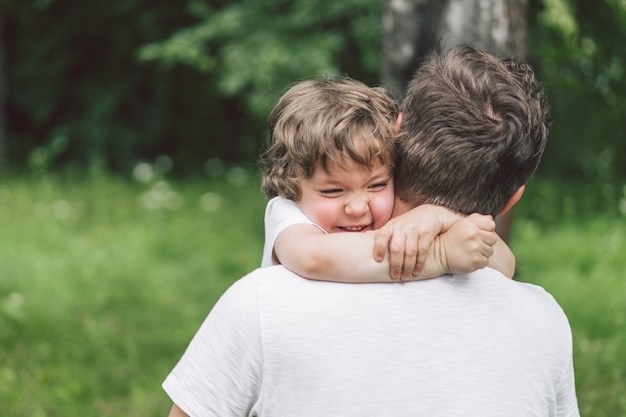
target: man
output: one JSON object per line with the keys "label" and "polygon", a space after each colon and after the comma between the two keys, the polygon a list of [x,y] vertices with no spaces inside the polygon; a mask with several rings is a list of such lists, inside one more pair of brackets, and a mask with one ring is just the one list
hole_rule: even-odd
{"label": "man", "polygon": [[[470,274],[441,276],[437,279],[396,284],[343,284],[303,280],[279,266],[258,270],[235,283],[218,302],[190,344],[184,356],[163,385],[175,404],[169,416],[489,416],[578,416],[574,386],[571,333],[567,319],[554,299],[539,287],[512,281],[489,267]],[[529,67],[510,61],[500,61],[474,48],[458,47],[448,53],[436,55],[416,73],[403,106],[398,139],[399,161],[395,215],[423,203],[441,204],[462,213],[478,212],[495,214],[511,207],[520,197],[545,148],[549,123],[546,103]]]}

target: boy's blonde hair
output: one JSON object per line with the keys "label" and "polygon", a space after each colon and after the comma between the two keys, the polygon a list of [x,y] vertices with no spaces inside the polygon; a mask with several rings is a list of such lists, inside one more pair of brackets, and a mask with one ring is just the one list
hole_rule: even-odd
{"label": "boy's blonde hair", "polygon": [[298,180],[311,177],[316,169],[321,168],[327,172],[334,166],[340,166],[347,158],[370,168],[377,162],[393,169],[395,154],[393,139],[393,126],[398,113],[396,103],[384,88],[372,88],[346,77],[337,77],[318,80],[308,80],[293,85],[278,101],[268,116],[269,147],[260,158],[263,169],[262,188],[269,199],[278,195],[296,201],[300,198]]}

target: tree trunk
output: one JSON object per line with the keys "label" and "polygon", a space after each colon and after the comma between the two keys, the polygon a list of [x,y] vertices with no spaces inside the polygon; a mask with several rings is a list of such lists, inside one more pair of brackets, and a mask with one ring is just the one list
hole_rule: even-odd
{"label": "tree trunk", "polygon": [[[466,44],[478,47],[496,56],[503,57],[513,56],[521,60],[526,58],[527,26],[527,0],[384,0],[382,56],[382,83],[401,101],[404,97],[406,87],[413,73],[428,53],[441,41],[445,50],[460,44]],[[510,236],[510,226],[513,210],[496,219],[498,233],[508,244]]]}

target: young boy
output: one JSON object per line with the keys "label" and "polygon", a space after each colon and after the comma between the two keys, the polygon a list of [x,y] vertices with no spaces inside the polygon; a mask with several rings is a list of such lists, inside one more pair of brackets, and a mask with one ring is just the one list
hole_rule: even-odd
{"label": "young boy", "polygon": [[[265,217],[266,237],[262,267],[281,264],[302,276],[313,279],[340,277],[342,282],[380,282],[388,269],[390,279],[420,279],[433,277],[449,272],[471,272],[488,264],[510,277],[514,269],[514,257],[502,241],[498,240],[496,254],[490,261],[496,241],[495,224],[490,216],[475,215],[463,217],[447,209],[432,205],[423,205],[400,217],[375,237],[372,231],[381,228],[392,216],[394,204],[393,168],[395,163],[394,126],[397,116],[397,104],[383,88],[369,88],[362,83],[346,78],[303,81],[289,89],[278,101],[268,117],[270,145],[260,160],[264,166],[263,189],[269,199]],[[340,233],[336,232],[369,232],[365,233]]]}

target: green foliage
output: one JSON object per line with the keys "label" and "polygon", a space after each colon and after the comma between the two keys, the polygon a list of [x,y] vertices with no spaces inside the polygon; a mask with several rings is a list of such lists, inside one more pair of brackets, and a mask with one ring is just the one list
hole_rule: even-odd
{"label": "green foliage", "polygon": [[[344,73],[372,85],[379,84],[382,6],[379,0],[356,1],[187,0],[181,3],[164,0],[124,0],[94,3],[75,0],[6,0],[0,3],[0,37],[5,58],[6,90],[6,158],[15,167],[43,172],[70,164],[88,169],[91,165],[121,173],[128,172],[136,162],[166,155],[173,161],[173,172],[199,174],[206,161],[216,157],[228,163],[252,163],[264,145],[266,115],[281,92],[294,81],[329,73]],[[626,7],[623,1],[531,0],[528,56],[548,89],[555,122],[540,175],[613,182],[626,177],[626,144],[622,127],[626,114],[624,73],[626,29]]]}
{"label": "green foliage", "polygon": [[555,175],[589,179],[612,180],[626,177],[626,144],[622,127],[626,116],[626,104],[622,98],[626,95],[626,85],[624,81],[624,66],[626,62],[626,52],[622,46],[626,40],[626,6],[623,1],[607,0],[594,3],[580,0],[545,0],[530,29],[529,56],[535,63],[548,90],[553,109],[554,124],[551,134],[551,141],[545,157],[550,162],[543,165],[542,171]]}
{"label": "green foliage", "polygon": [[177,64],[188,65],[216,80],[219,91],[227,96],[244,96],[251,114],[262,120],[285,87],[300,79],[321,74],[345,72],[356,78],[377,79],[381,25],[381,3],[377,1],[327,1],[323,2],[308,0],[288,1],[270,1],[244,0],[212,8],[202,1],[196,0],[188,2],[188,10],[201,21],[196,25],[180,29],[165,41],[144,46],[139,53],[140,60],[157,60],[167,67]]}
{"label": "green foliage", "polygon": [[[199,168],[206,159],[218,153],[225,160],[249,159],[257,150],[240,153],[237,147],[229,148],[227,138],[246,135],[246,126],[232,129],[226,121],[215,126],[210,123],[211,117],[221,121],[236,117],[243,112],[236,101],[226,101],[217,95],[212,85],[205,82],[202,74],[181,67],[164,72],[152,65],[139,65],[135,57],[137,47],[161,39],[178,27],[196,22],[177,5],[167,1],[150,1],[130,0],[111,2],[86,3],[74,0],[58,0],[38,3],[13,1],[0,16],[0,24],[7,65],[7,156],[12,165],[41,170],[66,165],[76,165],[84,168],[94,164],[120,172],[127,172],[136,161],[144,158],[152,159],[166,153],[179,162],[175,168],[184,172],[187,168],[185,163],[194,162]],[[216,137],[215,141],[207,141],[207,137]]]}
{"label": "green foliage", "polygon": [[535,179],[530,182],[525,192],[522,200],[516,206],[516,210],[524,210],[524,216],[532,220],[539,221],[547,225],[564,221],[574,223],[581,221],[587,221],[594,218],[600,213],[618,217],[626,215],[626,182],[622,181],[612,182],[559,182],[559,186],[556,190],[553,183],[545,180]]}
{"label": "green foliage", "polygon": [[2,41],[7,57],[8,160],[14,165],[45,169],[70,164],[84,167],[95,163],[119,172],[127,171],[137,160],[167,155],[175,161],[174,168],[177,172],[199,172],[205,160],[216,157],[230,163],[255,160],[262,146],[266,117],[274,101],[285,87],[296,80],[325,73],[347,72],[366,81],[377,81],[380,37],[380,5],[378,1],[317,2],[301,0],[296,2],[245,1],[231,2],[207,2],[195,0],[180,3],[164,1],[131,0],[91,3],[77,0],[23,1],[10,0],[0,13]]}
{"label": "green foliage", "polygon": [[147,67],[139,67],[132,59],[135,47],[158,38],[173,28],[189,22],[175,7],[163,1],[151,2],[151,7],[144,9],[148,2],[135,0],[93,3],[70,0],[44,1],[9,1],[0,17],[3,45],[5,49],[8,95],[6,106],[8,129],[7,148],[9,159],[15,165],[29,160],[30,164],[51,166],[55,164],[72,162],[83,165],[104,162],[114,168],[122,168],[164,136],[164,115],[171,96],[167,78]]}

